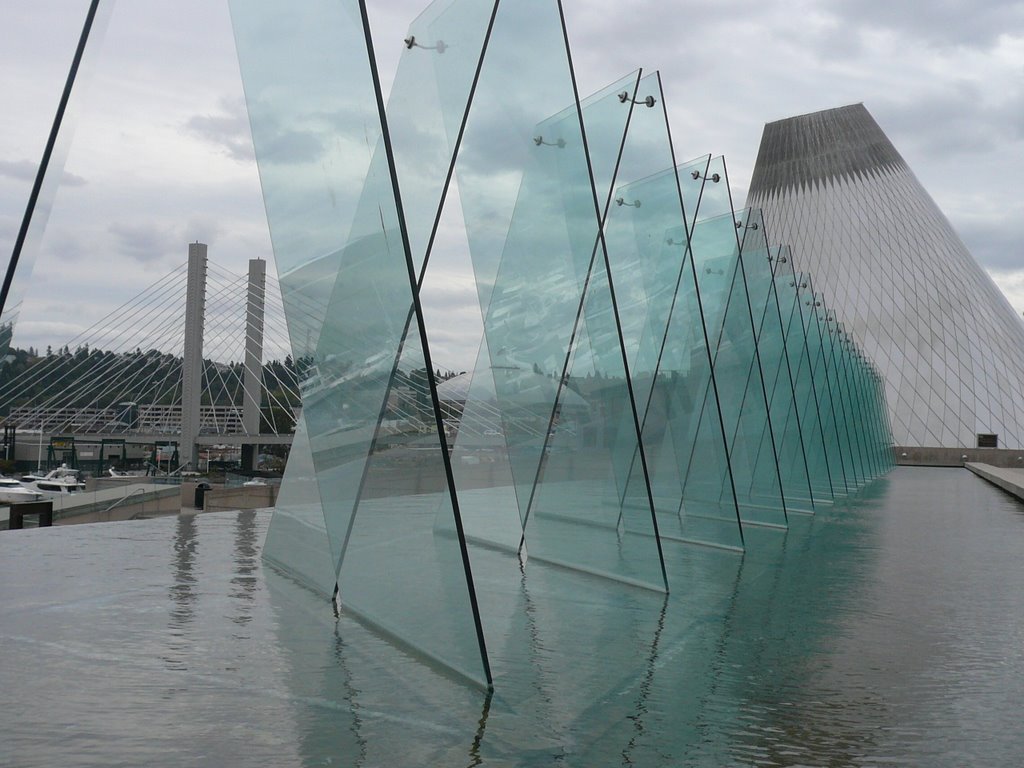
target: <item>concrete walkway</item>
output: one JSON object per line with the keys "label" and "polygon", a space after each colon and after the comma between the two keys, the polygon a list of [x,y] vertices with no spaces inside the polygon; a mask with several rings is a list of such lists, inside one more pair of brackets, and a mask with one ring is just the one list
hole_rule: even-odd
{"label": "concrete walkway", "polygon": [[1024,469],[1008,468],[1001,468],[982,463],[966,462],[964,467],[979,476],[1018,498],[1024,501]]}

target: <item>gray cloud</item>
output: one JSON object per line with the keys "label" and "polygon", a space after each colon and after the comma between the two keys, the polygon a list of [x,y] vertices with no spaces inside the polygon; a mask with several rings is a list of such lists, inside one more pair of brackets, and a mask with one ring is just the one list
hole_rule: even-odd
{"label": "gray cloud", "polygon": [[177,251],[182,252],[181,243],[199,241],[214,246],[225,233],[225,228],[216,217],[204,215],[197,215],[189,218],[183,232],[179,233]]}
{"label": "gray cloud", "polygon": [[182,233],[176,228],[157,225],[151,222],[114,222],[107,229],[114,239],[115,246],[119,252],[142,264],[153,264],[172,254],[179,254],[182,250]]}
{"label": "gray cloud", "polygon": [[92,245],[84,238],[72,233],[62,231],[53,233],[48,239],[46,251],[55,258],[66,263],[72,263],[85,262],[94,251]]}
{"label": "gray cloud", "polygon": [[1024,5],[1018,2],[963,0],[937,0],[926,5],[888,0],[837,0],[830,5],[846,27],[861,26],[889,30],[903,38],[918,39],[937,47],[962,47],[987,48],[992,46],[1001,35],[1014,30],[1019,31],[1024,23]]}
{"label": "gray cloud", "polygon": [[976,260],[984,267],[1003,273],[1024,271],[1024,233],[1019,229],[1006,229],[980,224],[960,225],[958,233]]}
{"label": "gray cloud", "polygon": [[[19,180],[33,182],[38,171],[39,163],[28,160],[18,161],[0,161],[0,175]],[[65,171],[61,177],[61,187],[76,187],[85,185],[87,182],[85,178]]]}
{"label": "gray cloud", "polygon": [[245,104],[239,99],[222,98],[221,103],[222,113],[197,115],[190,118],[185,125],[185,130],[217,147],[227,156],[245,163],[253,162],[255,158]]}
{"label": "gray cloud", "polygon": [[1019,109],[1023,99],[1020,95],[1012,105],[985,106],[978,84],[966,82],[952,84],[941,92],[897,103],[891,100],[882,100],[877,110],[880,123],[898,146],[914,146],[922,155],[938,157],[976,156],[997,151],[999,146],[1021,132]]}

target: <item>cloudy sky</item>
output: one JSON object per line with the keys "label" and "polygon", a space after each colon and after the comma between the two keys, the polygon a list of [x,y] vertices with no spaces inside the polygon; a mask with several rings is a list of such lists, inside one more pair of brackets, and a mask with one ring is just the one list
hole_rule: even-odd
{"label": "cloudy sky", "polygon": [[[1024,313],[1024,131],[1024,2],[937,0],[926,5],[878,0],[687,0],[563,0],[581,93],[593,92],[639,66],[661,70],[679,159],[711,153],[727,156],[735,201],[743,202],[764,122],[857,101],[865,103],[978,259],[988,269],[1018,311]],[[248,257],[272,258],[235,55],[226,0],[133,0],[111,6],[105,36],[92,48],[86,87],[78,91],[64,175],[38,246],[38,258],[15,341],[21,346],[63,343],[185,260],[190,240],[209,242],[213,261],[242,273]],[[0,5],[0,252],[9,255],[87,6],[86,0],[35,0]],[[424,0],[369,0],[383,82],[390,83],[407,27]]]}

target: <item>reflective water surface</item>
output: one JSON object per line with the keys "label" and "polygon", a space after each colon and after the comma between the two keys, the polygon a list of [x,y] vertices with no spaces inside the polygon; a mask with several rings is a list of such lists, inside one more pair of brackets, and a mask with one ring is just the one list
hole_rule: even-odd
{"label": "reflective water surface", "polygon": [[853,500],[815,517],[791,515],[791,530],[752,529],[746,555],[669,542],[665,553],[673,592],[668,599],[654,592],[575,573],[478,547],[471,552],[495,680],[493,697],[450,678],[394,647],[262,564],[259,556],[270,513],[246,512],[2,533],[0,543],[0,766],[358,766],[424,766],[1019,765],[1024,743],[1018,705],[1024,698],[1024,506],[961,469],[897,469]]}

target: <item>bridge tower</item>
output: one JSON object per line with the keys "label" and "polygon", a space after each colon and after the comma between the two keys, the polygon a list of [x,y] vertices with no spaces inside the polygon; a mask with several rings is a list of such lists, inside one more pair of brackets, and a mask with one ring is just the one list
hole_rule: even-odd
{"label": "bridge tower", "polygon": [[203,342],[207,269],[207,244],[197,242],[189,244],[185,318],[185,332],[182,377],[182,426],[180,450],[182,462],[193,469],[198,468],[198,452],[197,439],[200,432],[200,409],[202,393],[203,363]]}
{"label": "bridge tower", "polygon": [[[242,417],[244,433],[251,436],[260,434],[262,394],[262,363],[264,324],[264,313],[266,290],[266,262],[261,259],[253,259],[249,262],[246,315],[243,413]],[[260,446],[246,443],[242,448],[242,470],[253,470],[255,456]]]}

